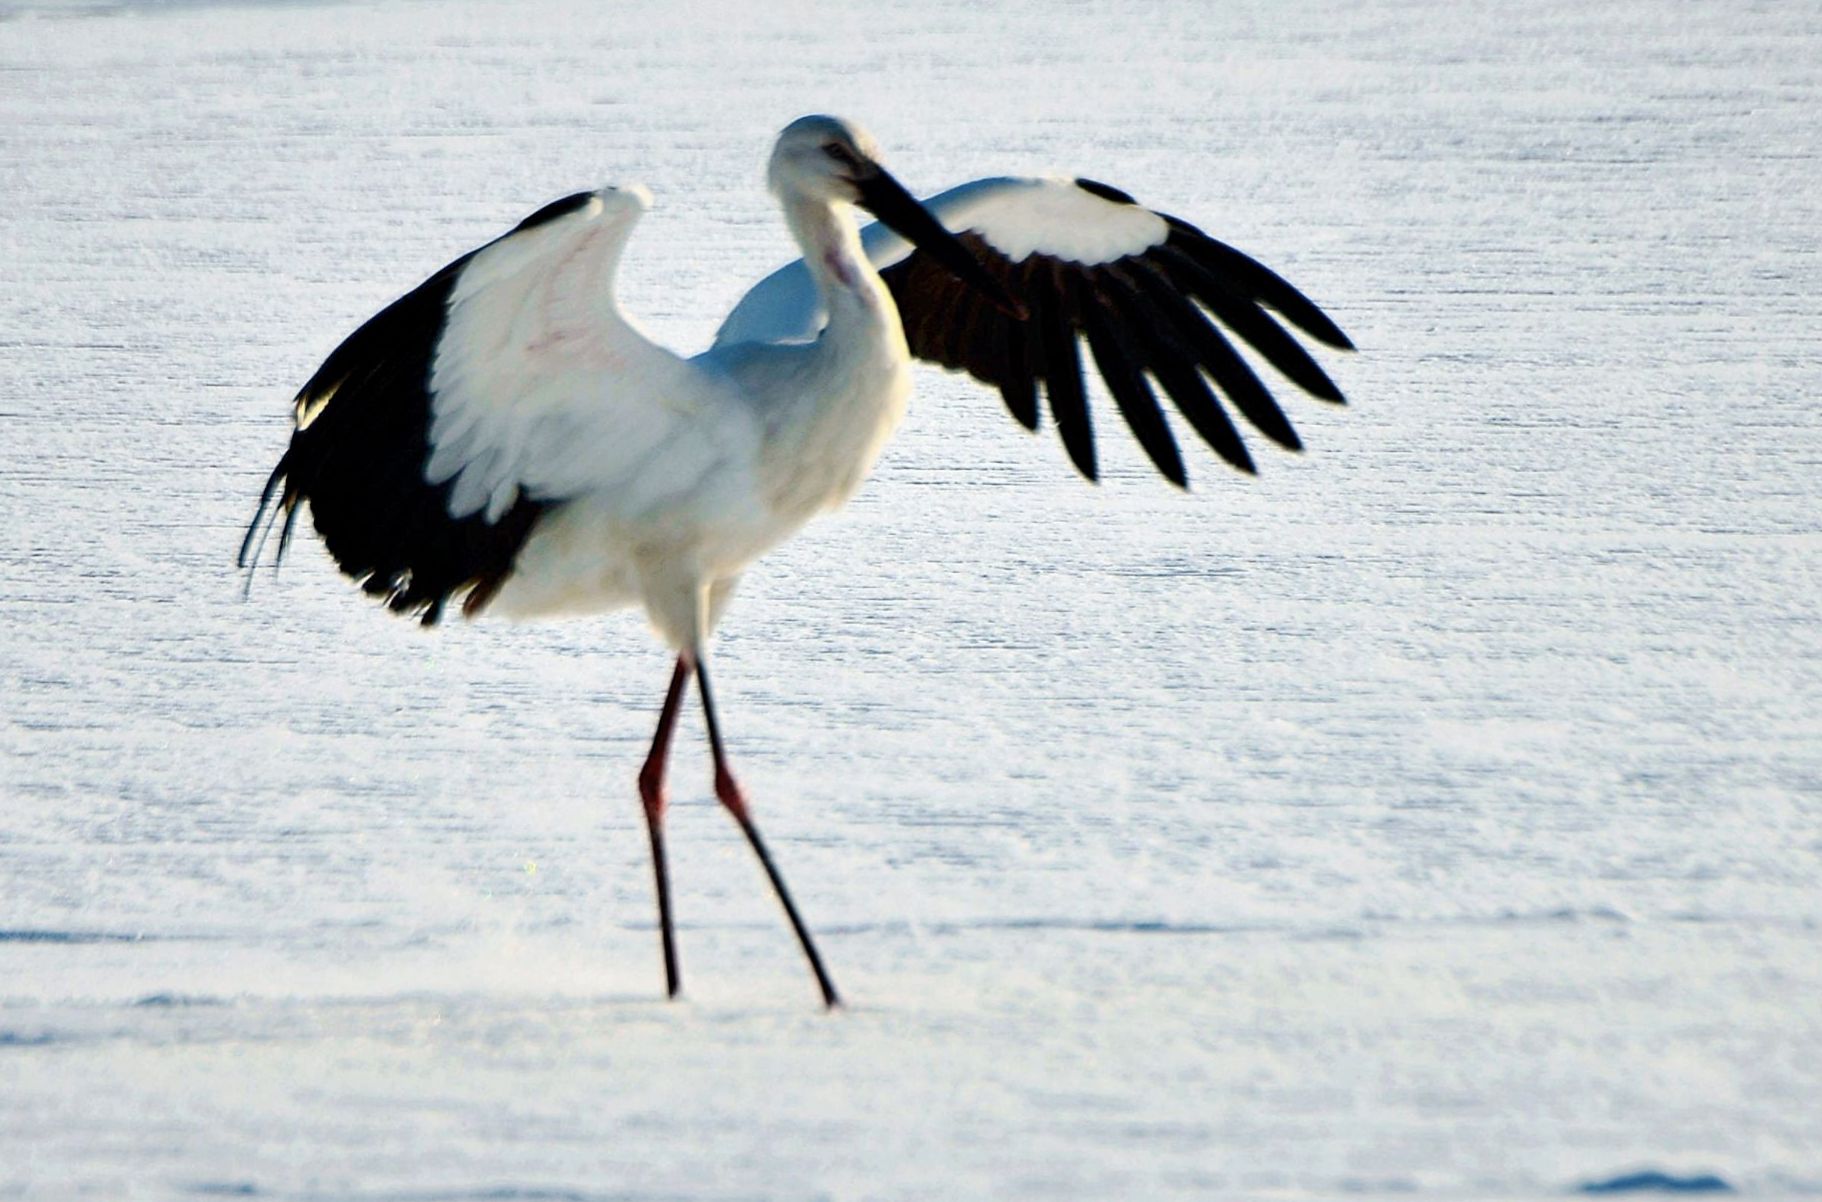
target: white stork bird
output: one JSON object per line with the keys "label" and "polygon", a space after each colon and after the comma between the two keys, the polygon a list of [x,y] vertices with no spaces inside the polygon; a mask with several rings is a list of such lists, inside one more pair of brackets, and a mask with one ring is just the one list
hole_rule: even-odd
{"label": "white stork bird", "polygon": [[[1297,434],[1216,321],[1308,393],[1339,403],[1340,391],[1267,309],[1328,346],[1352,349],[1343,332],[1300,292],[1248,256],[1108,186],[1085,180],[1005,178],[973,181],[921,205],[881,167],[875,141],[850,121],[810,115],[779,135],[767,175],[804,257],[763,280],[736,307],[707,351],[687,359],[649,342],[619,308],[612,288],[622,249],[651,197],[638,186],[575,194],[541,208],[508,233],[454,261],[367,321],[330,355],[295,398],[295,427],[241,547],[240,565],[251,569],[280,508],[286,518],[276,554],[281,560],[303,501],[339,567],[392,609],[434,625],[455,598],[464,612],[538,618],[640,605],[677,656],[649,755],[638,778],[654,863],[667,994],[680,990],[663,835],[667,751],[689,675],[696,675],[714,762],[715,790],[764,866],[830,1007],[839,998],[731,772],[711,694],[705,647],[747,565],[856,491],[906,409],[914,354],[996,386],[1015,420],[1036,430],[1040,384],[1069,457],[1090,481],[1098,471],[1077,343],[1082,336],[1123,418],[1160,472],[1181,486],[1186,472],[1148,375],[1223,460],[1252,473],[1250,456],[1210,385],[1269,440],[1296,450]],[[857,230],[856,204],[881,221]]]}

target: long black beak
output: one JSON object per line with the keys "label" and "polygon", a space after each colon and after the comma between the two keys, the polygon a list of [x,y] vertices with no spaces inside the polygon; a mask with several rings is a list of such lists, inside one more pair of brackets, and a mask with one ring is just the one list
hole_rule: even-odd
{"label": "long black beak", "polygon": [[882,222],[928,254],[951,273],[980,292],[1005,313],[1019,320],[1028,318],[1028,310],[970,251],[897,181],[883,169],[875,167],[873,173],[858,181],[859,194],[858,203]]}

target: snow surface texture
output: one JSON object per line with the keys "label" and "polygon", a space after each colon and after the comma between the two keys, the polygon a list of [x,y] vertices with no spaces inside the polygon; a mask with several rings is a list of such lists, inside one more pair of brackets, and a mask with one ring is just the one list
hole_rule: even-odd
{"label": "snow surface texture", "polygon": [[[332,1199],[1541,1198],[1597,1182],[1715,1177],[1754,1197],[1822,1192],[1822,637],[1817,616],[1822,383],[1822,23],[1813,4],[1196,3],[994,6],[910,1],[760,14],[709,6],[646,14],[587,5],[0,7],[0,685],[0,1197]],[[909,186],[928,193],[978,175],[1054,169],[1110,181],[1259,255],[1325,304],[1363,349],[1334,367],[1352,408],[1287,399],[1310,453],[1271,452],[1250,483],[1192,451],[1193,496],[1158,482],[1104,404],[1102,488],[1076,480],[1052,434],[1024,436],[987,392],[924,372],[909,422],[858,503],[759,566],[725,624],[717,677],[737,764],[851,1009],[826,1017],[765,883],[713,798],[695,711],[677,752],[672,847],[687,1001],[663,1005],[647,851],[632,784],[669,666],[636,617],[422,632],[361,599],[311,540],[245,603],[230,561],[301,381],[356,322],[448,259],[574,188],[642,180],[659,198],[631,248],[621,295],[672,346],[700,347],[741,290],[789,252],[759,169],[781,123],[823,109],[869,124]]]}

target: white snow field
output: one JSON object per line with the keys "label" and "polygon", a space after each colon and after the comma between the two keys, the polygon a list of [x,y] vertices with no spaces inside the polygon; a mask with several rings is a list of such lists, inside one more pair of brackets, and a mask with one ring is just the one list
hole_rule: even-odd
{"label": "white snow field", "polygon": [[[1814,4],[897,2],[868,5],[0,5],[0,1192],[0,1198],[465,1200],[1551,1198],[1643,1172],[1766,1198],[1822,1195],[1822,12]],[[1263,471],[1249,482],[1185,439],[1195,492],[1155,479],[1103,397],[1101,487],[1077,480],[1052,432],[1020,432],[991,393],[933,369],[863,496],[755,569],[723,630],[716,664],[732,753],[849,1007],[828,1015],[739,833],[715,805],[694,707],[675,760],[672,849],[686,999],[665,1004],[637,772],[669,668],[638,616],[423,631],[364,600],[309,537],[245,599],[231,560],[304,378],[356,323],[446,261],[571,189],[637,180],[659,197],[631,249],[622,297],[665,342],[697,349],[743,289],[791,252],[760,172],[776,128],[814,110],[867,123],[910,188],[928,193],[980,175],[1056,170],[1110,181],[1262,258],[1316,298],[1362,348],[1328,361],[1351,407],[1279,393],[1311,449],[1293,457],[1252,438]]]}

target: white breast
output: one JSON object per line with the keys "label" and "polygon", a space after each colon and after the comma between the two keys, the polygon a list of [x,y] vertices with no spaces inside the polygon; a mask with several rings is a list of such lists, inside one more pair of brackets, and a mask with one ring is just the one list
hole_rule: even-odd
{"label": "white breast", "polygon": [[678,568],[708,584],[735,579],[749,564],[790,537],[812,517],[842,504],[859,488],[904,414],[911,386],[909,359],[889,296],[880,289],[884,310],[812,343],[719,347],[691,361],[691,367],[720,382],[705,393],[722,413],[684,441],[697,450],[720,443],[716,455],[696,454],[685,464],[660,455],[644,463],[637,491],[648,500],[637,512],[625,505],[623,488],[611,504],[583,494],[555,507],[540,523],[521,552],[514,572],[490,608],[507,617],[588,613],[642,602],[652,609],[651,576]]}
{"label": "white breast", "polygon": [[798,525],[815,514],[846,503],[870,472],[886,442],[903,418],[911,386],[908,363],[883,357],[853,366],[812,404],[789,405],[789,419],[769,427],[766,459],[759,477],[769,505],[784,520]]}

